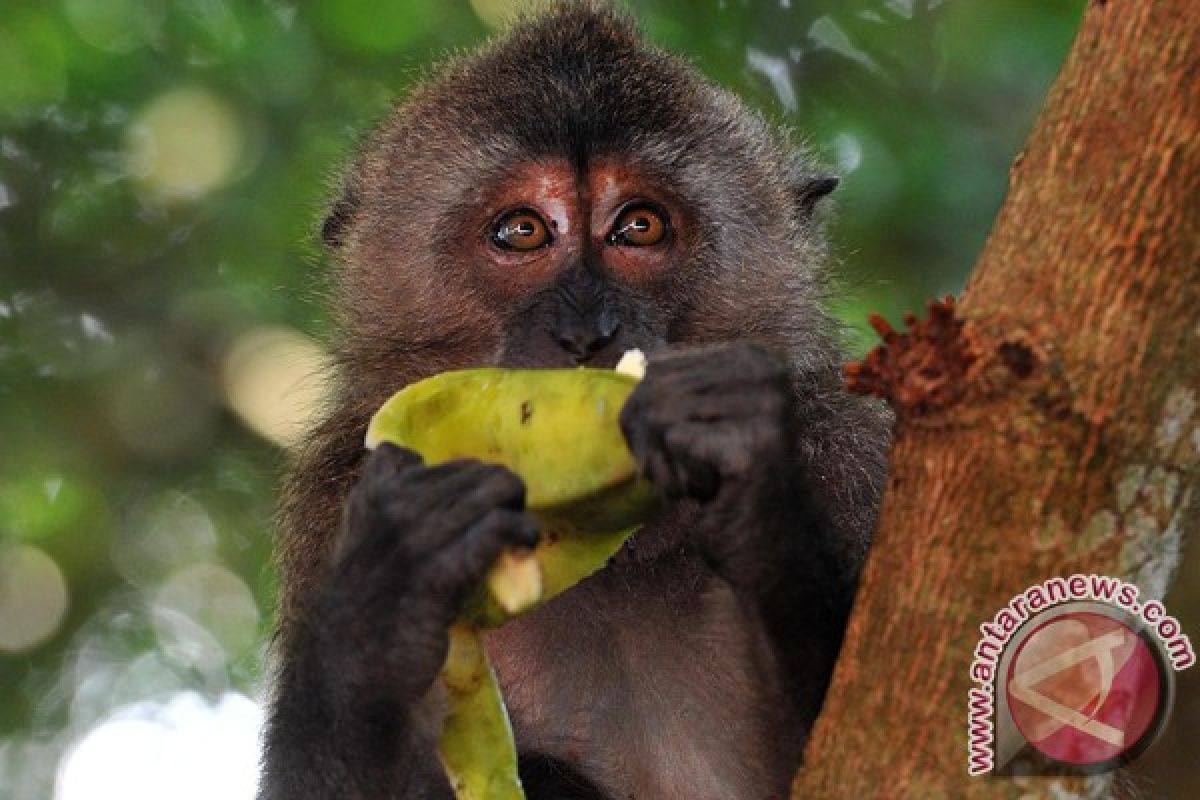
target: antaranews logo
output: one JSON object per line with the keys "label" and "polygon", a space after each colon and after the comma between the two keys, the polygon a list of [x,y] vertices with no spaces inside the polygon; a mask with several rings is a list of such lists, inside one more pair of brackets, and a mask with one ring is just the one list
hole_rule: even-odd
{"label": "antaranews logo", "polygon": [[1023,775],[1104,772],[1126,764],[1146,750],[1165,726],[1174,697],[1174,672],[1193,666],[1196,658],[1189,639],[1157,599],[1141,603],[1139,587],[1116,578],[1096,575],[1074,575],[1049,579],[1018,594],[988,622],[983,623],[971,666],[971,678],[977,685],[968,692],[968,772],[972,775]]}

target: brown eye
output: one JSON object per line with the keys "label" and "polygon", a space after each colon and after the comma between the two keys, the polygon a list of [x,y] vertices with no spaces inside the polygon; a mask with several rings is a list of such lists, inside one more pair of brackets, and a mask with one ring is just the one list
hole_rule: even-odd
{"label": "brown eye", "polygon": [[666,237],[668,226],[664,214],[651,206],[637,205],[624,210],[618,218],[608,239],[609,244],[633,246],[651,246],[659,243]]}
{"label": "brown eye", "polygon": [[548,244],[551,238],[547,225],[536,213],[526,210],[521,210],[509,214],[501,219],[492,230],[491,239],[494,244],[501,249],[521,251],[530,251]]}

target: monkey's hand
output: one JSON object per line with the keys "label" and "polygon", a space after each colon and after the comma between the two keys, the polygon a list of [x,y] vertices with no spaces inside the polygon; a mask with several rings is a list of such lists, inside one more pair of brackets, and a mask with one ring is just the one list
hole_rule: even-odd
{"label": "monkey's hand", "polygon": [[763,526],[774,509],[786,503],[794,466],[794,400],[789,369],[784,361],[761,345],[734,343],[702,348],[670,351],[650,358],[645,378],[629,398],[620,415],[621,427],[642,471],[669,499],[693,499],[702,503],[698,543],[713,564],[736,571],[739,551],[750,551],[761,560],[764,552],[755,539],[772,533]]}
{"label": "monkey's hand", "polygon": [[342,533],[329,572],[306,614],[295,622],[265,737],[264,771],[259,800],[373,800],[397,797],[452,800],[453,792],[437,758],[437,715],[430,691],[447,655],[449,627],[492,563],[507,546],[532,547],[539,538],[534,520],[524,512],[524,486],[519,478],[504,468],[464,460],[426,468],[415,453],[383,443],[366,460],[358,483],[348,496]]}
{"label": "monkey's hand", "polygon": [[525,487],[518,477],[503,467],[463,460],[426,468],[417,454],[384,442],[368,457],[359,482],[349,496],[342,539],[335,554],[332,575],[323,595],[317,634],[326,674],[337,677],[340,704],[378,708],[380,703],[401,710],[412,708],[431,688],[447,655],[449,625],[460,615],[465,601],[506,547],[534,547],[539,536],[536,521],[524,511]]}

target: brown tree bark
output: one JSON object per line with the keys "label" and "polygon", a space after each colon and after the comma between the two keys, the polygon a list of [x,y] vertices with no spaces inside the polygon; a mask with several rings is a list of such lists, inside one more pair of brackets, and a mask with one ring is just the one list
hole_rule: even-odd
{"label": "brown tree bark", "polygon": [[1056,575],[1097,572],[1133,580],[1148,597],[1163,595],[1185,536],[1197,527],[1200,493],[1200,12],[1194,0],[1096,1],[1087,9],[1078,37],[1024,151],[1013,163],[1009,195],[955,314],[942,307],[911,336],[887,334],[884,346],[850,374],[851,382],[889,396],[900,417],[881,522],[832,687],[794,787],[793,798],[942,797],[1107,796],[1107,779],[989,780],[967,776],[966,719],[970,660],[983,623],[1026,587]]}

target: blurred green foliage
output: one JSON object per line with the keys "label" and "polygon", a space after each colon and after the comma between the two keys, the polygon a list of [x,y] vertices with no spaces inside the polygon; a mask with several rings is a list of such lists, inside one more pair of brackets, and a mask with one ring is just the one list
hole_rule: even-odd
{"label": "blurred green foliage", "polygon": [[[330,180],[360,133],[438,57],[483,40],[498,0],[261,0],[6,0],[0,19],[0,796],[30,799],[57,796],[79,800],[60,764],[64,753],[116,710],[160,703],[193,689],[209,701],[236,692],[259,698],[274,595],[269,542],[282,434],[242,408],[230,352],[263,325],[295,344],[297,331],[319,337],[328,322],[317,298],[324,265],[313,236]],[[834,230],[846,292],[838,310],[854,328],[874,309],[892,317],[961,286],[1005,192],[1006,175],[1073,35],[1083,2],[927,0],[640,0],[630,3],[654,39],[690,57],[702,70],[802,136],[843,176]]]}

